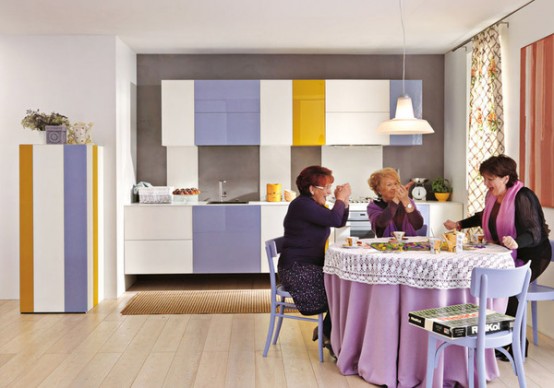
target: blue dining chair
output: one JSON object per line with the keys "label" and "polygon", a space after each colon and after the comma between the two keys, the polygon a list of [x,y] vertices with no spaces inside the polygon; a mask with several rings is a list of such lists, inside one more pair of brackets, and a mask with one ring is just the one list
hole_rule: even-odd
{"label": "blue dining chair", "polygon": [[[510,361],[518,378],[520,388],[526,386],[521,345],[524,329],[522,325],[526,307],[525,301],[531,273],[529,263],[517,268],[507,269],[473,268],[471,279],[470,293],[479,300],[478,334],[474,336],[468,336],[456,338],[450,338],[428,330],[427,364],[426,369],[426,387],[432,388],[434,370],[437,365],[440,354],[446,348],[453,345],[468,347],[468,377],[469,387],[474,387],[475,364],[477,364],[477,372],[479,387],[484,388],[486,384],[485,349],[494,348],[505,354]],[[486,333],[486,310],[488,299],[510,297],[515,295],[519,301],[513,329],[490,333]],[[513,356],[502,347],[511,344]]]}
{"label": "blue dining chair", "polygon": [[[279,336],[283,318],[314,322],[318,324],[318,340],[319,358],[320,362],[324,362],[323,349],[323,313],[318,314],[317,318],[312,318],[304,316],[293,315],[288,310],[292,309],[298,311],[294,303],[285,301],[287,299],[292,300],[291,296],[282,285],[277,283],[277,278],[275,270],[275,260],[280,253],[283,245],[284,237],[277,238],[265,241],[265,245],[269,267],[271,290],[271,302],[270,321],[265,346],[262,357],[266,357],[269,349],[272,337],[275,346]],[[278,320],[276,329],[275,327],[275,320]]]}
{"label": "blue dining chair", "polygon": [[[554,300],[554,287],[547,286],[538,284],[536,279],[529,286],[527,297],[527,301],[532,303],[531,304],[532,330],[533,334],[533,341],[535,345],[538,345],[538,309],[537,302],[540,301]],[[552,248],[552,254],[551,261],[554,261],[554,240],[550,240],[550,244]],[[528,322],[525,315],[524,319],[524,323]],[[525,337],[523,340],[525,341]]]}

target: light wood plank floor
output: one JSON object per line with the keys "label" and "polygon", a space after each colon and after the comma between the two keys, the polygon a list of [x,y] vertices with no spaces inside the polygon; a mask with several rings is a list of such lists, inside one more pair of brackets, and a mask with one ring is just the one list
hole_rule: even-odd
{"label": "light wood plank floor", "polygon": [[[176,285],[167,280],[153,279],[138,282],[133,288],[118,299],[105,300],[87,314],[20,314],[18,300],[0,300],[0,387],[258,387],[262,388],[280,387],[373,387],[357,376],[342,376],[326,351],[324,363],[319,363],[316,344],[310,340],[314,324],[290,320],[285,320],[278,344],[272,347],[267,358],[262,357],[269,314],[177,315],[124,316],[119,313],[131,297],[140,289],[229,288],[258,288],[268,286],[264,277],[252,279],[221,278],[197,280],[175,279]],[[528,387],[552,387],[554,379],[554,340],[541,335],[539,347],[531,345],[525,366]],[[492,387],[515,387],[518,383],[508,364],[500,362],[501,377],[489,385]]]}

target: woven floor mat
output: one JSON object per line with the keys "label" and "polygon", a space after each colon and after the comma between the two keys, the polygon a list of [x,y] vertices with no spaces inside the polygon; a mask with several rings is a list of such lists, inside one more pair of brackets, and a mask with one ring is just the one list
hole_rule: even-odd
{"label": "woven floor mat", "polygon": [[194,290],[172,291],[143,291],[134,296],[122,310],[120,314],[127,315],[168,314],[212,314],[235,313],[268,313],[271,307],[270,290],[266,289],[249,289],[247,290]]}

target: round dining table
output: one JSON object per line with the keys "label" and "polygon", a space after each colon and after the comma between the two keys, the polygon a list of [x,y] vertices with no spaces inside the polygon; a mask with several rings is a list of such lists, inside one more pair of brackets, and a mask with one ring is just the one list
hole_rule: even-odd
{"label": "round dining table", "polygon": [[[408,312],[465,303],[476,303],[476,299],[470,293],[471,273],[474,267],[501,268],[514,268],[514,263],[509,249],[496,245],[469,246],[458,252],[448,252],[432,253],[428,250],[415,250],[420,245],[425,245],[425,238],[412,237],[408,239],[414,250],[380,250],[390,239],[363,239],[363,246],[349,247],[342,242],[331,244],[326,251],[324,273],[332,325],[331,343],[337,358],[337,366],[343,375],[357,374],[370,383],[390,387],[416,387],[425,385],[427,346],[427,332],[408,323]],[[434,374],[433,387],[468,386],[467,367],[467,349],[457,346],[447,347],[440,359]],[[493,380],[500,374],[493,350],[486,350],[487,380]],[[501,313],[505,312],[507,299],[496,299],[488,306]]]}

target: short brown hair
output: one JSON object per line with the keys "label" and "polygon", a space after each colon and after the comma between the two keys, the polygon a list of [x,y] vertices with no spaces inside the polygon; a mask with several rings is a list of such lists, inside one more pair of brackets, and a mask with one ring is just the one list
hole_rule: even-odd
{"label": "short brown hair", "polygon": [[306,195],[311,196],[310,189],[309,191],[310,186],[325,186],[334,182],[334,178],[331,170],[321,166],[310,166],[303,169],[296,179],[296,184],[299,190],[301,195]]}
{"label": "short brown hair", "polygon": [[394,168],[386,167],[371,174],[370,178],[368,180],[369,187],[380,197],[381,195],[377,190],[383,178],[390,178],[395,179],[400,184],[400,178],[397,172]]}
{"label": "short brown hair", "polygon": [[511,187],[518,181],[517,164],[513,159],[505,155],[501,154],[500,155],[491,157],[481,163],[479,171],[482,176],[485,172],[486,173],[499,177],[509,176],[509,180],[506,186]]}

